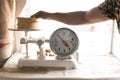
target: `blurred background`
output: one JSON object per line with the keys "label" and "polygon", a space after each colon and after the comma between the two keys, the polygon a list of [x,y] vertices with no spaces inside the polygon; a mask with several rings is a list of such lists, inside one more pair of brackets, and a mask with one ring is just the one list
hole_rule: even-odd
{"label": "blurred background", "polygon": [[[79,48],[78,51],[80,55],[107,55],[111,52],[115,54],[115,55],[119,57],[119,51],[120,53],[119,47],[120,49],[119,39],[119,35],[117,29],[116,24],[115,22],[114,29],[115,29],[114,34],[113,46],[111,49],[111,39],[113,27],[113,22],[112,20],[104,22],[93,24],[88,25],[84,25],[72,26],[64,24],[63,23],[52,20],[48,20],[40,19],[39,27],[41,30],[40,32],[36,32],[30,33],[30,36],[33,37],[46,37],[44,38],[49,39],[51,34],[57,29],[62,27],[66,27],[70,28],[76,32],[79,38],[80,42]],[[27,0],[27,2],[20,16],[25,17],[29,17],[33,14],[41,10],[51,12],[69,12],[83,10],[83,11],[88,10],[96,6],[97,6],[105,0]]]}

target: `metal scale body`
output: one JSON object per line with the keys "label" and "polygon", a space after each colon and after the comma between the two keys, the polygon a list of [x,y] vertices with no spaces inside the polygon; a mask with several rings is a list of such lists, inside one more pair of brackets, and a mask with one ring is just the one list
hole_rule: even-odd
{"label": "metal scale body", "polygon": [[[60,28],[53,32],[53,33],[50,38],[50,40],[42,39],[32,40],[27,38],[27,35],[29,31],[38,31],[37,29],[35,30],[36,29],[31,30],[27,29],[29,30],[10,29],[10,30],[15,31],[25,31],[25,38],[21,38],[20,43],[21,44],[25,44],[26,46],[26,56],[20,58],[18,62],[18,68],[31,67],[35,68],[40,67],[57,68],[74,69],[76,68],[78,56],[77,57],[77,59],[74,58],[73,55],[78,55],[79,54],[75,51],[77,50],[79,45],[79,41],[77,36],[71,29],[65,28]],[[30,43],[34,43],[38,45],[40,50],[40,54],[38,56],[37,54],[37,59],[32,59],[29,57],[28,50],[28,44]],[[47,56],[45,55],[43,50],[41,46],[45,44],[43,43],[49,43],[50,45],[51,50],[57,55],[55,56]]]}

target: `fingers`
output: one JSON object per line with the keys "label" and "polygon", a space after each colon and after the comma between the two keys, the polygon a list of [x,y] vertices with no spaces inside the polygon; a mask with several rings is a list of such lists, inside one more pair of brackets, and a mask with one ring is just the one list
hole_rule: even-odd
{"label": "fingers", "polygon": [[49,13],[44,11],[40,11],[36,13],[31,16],[33,18],[40,18],[47,19],[49,17]]}
{"label": "fingers", "polygon": [[31,16],[31,18],[39,18],[40,16],[40,11],[36,13]]}

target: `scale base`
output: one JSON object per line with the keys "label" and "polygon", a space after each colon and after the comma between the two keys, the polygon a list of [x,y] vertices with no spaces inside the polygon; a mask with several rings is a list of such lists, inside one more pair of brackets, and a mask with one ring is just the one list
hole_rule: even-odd
{"label": "scale base", "polygon": [[19,58],[18,67],[18,68],[31,67],[35,68],[39,67],[52,68],[60,68],[71,69],[75,69],[76,67],[76,61],[73,59],[69,59],[61,60],[53,58],[49,58],[51,59],[47,58],[43,59],[44,60],[38,59],[33,59],[25,58],[21,58],[20,60]]}

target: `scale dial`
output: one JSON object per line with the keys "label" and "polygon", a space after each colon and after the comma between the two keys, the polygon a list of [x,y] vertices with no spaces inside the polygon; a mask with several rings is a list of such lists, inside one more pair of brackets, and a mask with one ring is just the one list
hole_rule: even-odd
{"label": "scale dial", "polygon": [[66,28],[61,28],[59,29],[58,29],[54,32],[53,33],[50,38],[50,45],[51,49],[57,56],[62,57],[70,56],[72,54],[78,49],[79,44],[79,40],[75,32],[70,29]]}

